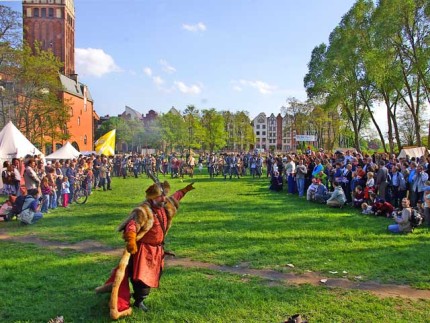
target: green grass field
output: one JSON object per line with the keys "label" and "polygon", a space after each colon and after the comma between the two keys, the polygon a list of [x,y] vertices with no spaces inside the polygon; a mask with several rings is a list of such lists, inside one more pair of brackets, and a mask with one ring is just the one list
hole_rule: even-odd
{"label": "green grass field", "polygon": [[[300,274],[310,271],[331,277],[341,277],[394,284],[404,284],[423,289],[430,289],[429,267],[430,235],[427,228],[419,228],[409,235],[391,235],[385,229],[391,222],[387,219],[361,215],[359,211],[351,208],[329,209],[322,205],[312,204],[299,197],[268,191],[268,179],[241,178],[225,181],[221,178],[210,179],[204,174],[194,178],[196,188],[183,199],[177,216],[166,240],[166,249],[173,250],[178,257],[186,257],[198,261],[227,266],[246,266],[256,269],[266,269]],[[174,267],[169,266],[162,276],[160,289],[153,290],[147,302],[151,312],[136,313],[122,322],[283,322],[290,314],[301,313],[311,322],[424,322],[430,319],[430,300],[416,300],[404,298],[379,298],[368,292],[307,285],[289,286],[246,275],[234,275],[206,269]],[[2,260],[0,275],[0,322],[45,322],[58,315],[64,316],[66,322],[109,322],[108,295],[94,294],[94,288],[104,282],[120,258],[98,254],[86,254],[68,250],[58,251],[27,243],[1,242],[0,256]],[[126,179],[113,178],[113,191],[95,191],[85,205],[73,205],[68,209],[59,208],[51,212],[35,225],[22,227],[15,222],[0,223],[0,231],[16,237],[32,235],[45,240],[72,244],[91,239],[108,246],[120,248],[124,245],[116,228],[134,206],[144,199],[144,191],[151,181],[143,177],[137,179],[130,177]],[[172,192],[186,185],[192,180],[171,179]]]}

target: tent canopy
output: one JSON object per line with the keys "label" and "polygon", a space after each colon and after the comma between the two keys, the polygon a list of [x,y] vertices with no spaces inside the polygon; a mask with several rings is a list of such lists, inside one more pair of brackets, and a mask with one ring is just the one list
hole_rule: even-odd
{"label": "tent canopy", "polygon": [[422,156],[426,156],[430,153],[429,152],[426,147],[404,147],[400,152],[397,158],[405,158],[407,154],[411,159],[413,157],[418,158]]}
{"label": "tent canopy", "polygon": [[45,157],[47,160],[51,160],[55,159],[59,160],[60,159],[71,159],[79,157],[80,153],[79,151],[74,148],[70,142],[66,142],[66,144],[62,147],[51,154]]}
{"label": "tent canopy", "polygon": [[38,155],[43,153],[35,147],[16,127],[10,120],[1,131],[0,134],[0,159],[22,158],[29,154],[32,155]]}

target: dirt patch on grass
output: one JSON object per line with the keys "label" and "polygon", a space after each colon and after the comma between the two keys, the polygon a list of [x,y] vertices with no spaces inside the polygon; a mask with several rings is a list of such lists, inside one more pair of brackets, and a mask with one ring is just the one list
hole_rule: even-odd
{"label": "dirt patch on grass", "polygon": [[[268,281],[269,286],[309,284],[315,286],[325,286],[329,288],[336,288],[367,291],[379,297],[399,297],[413,299],[430,299],[430,290],[418,290],[406,285],[383,284],[376,282],[369,281],[365,282],[357,281],[353,281],[346,278],[339,278],[327,277],[320,273],[310,272],[301,274],[289,273],[283,273],[272,270],[264,270],[252,269],[246,264],[242,264],[233,267],[227,266],[223,266],[202,262],[196,261],[186,258],[177,258],[168,256],[166,259],[166,266],[179,266],[187,268],[200,268],[229,273],[240,275],[244,277],[251,276],[259,277]],[[35,235],[19,236],[11,236],[3,231],[0,234],[0,241],[6,241],[35,244],[42,247],[57,252],[62,252],[67,250],[71,250],[84,253],[97,253],[120,257],[124,249],[116,249],[108,247],[98,242],[90,240],[86,240],[75,244],[70,244],[61,242],[44,240],[39,238]]]}

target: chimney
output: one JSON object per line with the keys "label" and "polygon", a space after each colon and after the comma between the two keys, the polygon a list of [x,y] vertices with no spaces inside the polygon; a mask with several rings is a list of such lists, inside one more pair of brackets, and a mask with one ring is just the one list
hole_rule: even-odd
{"label": "chimney", "polygon": [[77,85],[78,81],[78,74],[72,73],[74,74],[70,74],[69,77],[71,79],[75,81]]}

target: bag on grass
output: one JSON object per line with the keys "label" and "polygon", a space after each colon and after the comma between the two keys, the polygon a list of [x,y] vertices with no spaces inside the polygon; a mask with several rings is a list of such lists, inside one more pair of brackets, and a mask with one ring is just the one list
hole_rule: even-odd
{"label": "bag on grass", "polygon": [[421,225],[423,221],[424,216],[417,211],[417,210],[412,208],[411,210],[411,214],[409,220],[412,228],[415,228]]}

